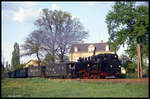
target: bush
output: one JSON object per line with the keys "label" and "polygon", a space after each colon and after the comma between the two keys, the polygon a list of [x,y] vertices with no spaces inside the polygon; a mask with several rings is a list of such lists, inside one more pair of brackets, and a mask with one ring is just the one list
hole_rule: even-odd
{"label": "bush", "polygon": [[[126,78],[138,78],[138,76],[137,72],[132,72],[134,73],[128,73],[126,74]],[[144,73],[143,71],[143,78],[144,78],[148,77],[148,73]]]}
{"label": "bush", "polygon": [[132,72],[134,73],[128,73],[126,74],[126,78],[137,78],[138,76],[137,77],[137,72]]}
{"label": "bush", "polygon": [[137,68],[137,64],[133,62],[128,64],[127,72],[130,73],[134,73],[135,72]]}

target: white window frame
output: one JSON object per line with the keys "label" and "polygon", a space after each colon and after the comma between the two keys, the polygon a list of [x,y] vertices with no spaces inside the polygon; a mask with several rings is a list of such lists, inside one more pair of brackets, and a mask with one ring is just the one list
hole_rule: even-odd
{"label": "white window frame", "polygon": [[95,47],[93,46],[95,45],[89,45],[88,48],[88,52],[93,52]]}
{"label": "white window frame", "polygon": [[76,47],[74,47],[74,52],[78,52],[78,48]]}
{"label": "white window frame", "polygon": [[105,51],[109,51],[109,45],[106,45],[105,47]]}

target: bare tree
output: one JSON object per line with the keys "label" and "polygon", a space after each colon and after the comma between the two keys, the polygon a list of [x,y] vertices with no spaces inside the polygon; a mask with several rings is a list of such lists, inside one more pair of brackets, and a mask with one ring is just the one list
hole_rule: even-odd
{"label": "bare tree", "polygon": [[68,52],[71,45],[72,44],[81,41],[84,37],[85,39],[88,33],[84,30],[84,29],[82,25],[79,20],[80,19],[74,18],[73,19],[70,13],[61,11],[62,10],[56,11],[58,10],[52,11],[47,9],[43,9],[40,18],[38,18],[35,22],[35,26],[36,24],[37,28],[43,31],[45,36],[44,35],[44,39],[42,43],[42,48],[44,49],[55,58],[55,57],[57,54],[61,62],[63,62],[63,58],[66,53]]}
{"label": "bare tree", "polygon": [[44,33],[40,30],[36,30],[34,31],[26,38],[25,43],[21,46],[24,51],[25,52],[20,55],[23,56],[30,56],[34,54],[34,56],[35,54],[38,60],[38,64],[40,67],[40,63],[41,61],[40,56],[42,56],[41,51],[42,53],[42,49],[43,50],[41,46],[41,42],[43,42],[43,38],[45,37],[42,37],[42,33]]}

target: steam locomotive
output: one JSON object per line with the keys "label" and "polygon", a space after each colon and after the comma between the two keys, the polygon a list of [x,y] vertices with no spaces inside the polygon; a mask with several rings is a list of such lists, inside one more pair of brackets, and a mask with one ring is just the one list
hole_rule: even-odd
{"label": "steam locomotive", "polygon": [[98,55],[86,58],[79,58],[78,62],[74,62],[69,64],[69,66],[71,70],[71,76],[74,78],[105,78],[106,76],[110,76],[121,77],[121,64],[118,58],[118,55],[116,54],[100,54]]}
{"label": "steam locomotive", "polygon": [[39,77],[62,78],[95,78],[93,79],[100,78],[105,78],[106,76],[110,76],[121,77],[121,64],[118,58],[118,55],[116,54],[99,54],[97,55],[93,54],[93,56],[86,58],[79,58],[78,62],[72,62],[56,64],[52,63],[47,66],[43,66],[33,67],[25,68],[13,71],[11,71],[8,73],[8,77],[11,78],[17,78],[34,77]]}

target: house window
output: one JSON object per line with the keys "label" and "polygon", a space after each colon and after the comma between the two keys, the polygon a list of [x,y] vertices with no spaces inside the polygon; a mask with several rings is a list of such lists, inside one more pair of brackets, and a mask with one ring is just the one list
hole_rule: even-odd
{"label": "house window", "polygon": [[89,45],[88,50],[88,52],[93,52],[95,48],[94,45]]}
{"label": "house window", "polygon": [[78,48],[76,47],[74,47],[74,51],[77,52],[78,52]]}
{"label": "house window", "polygon": [[109,51],[109,45],[106,45],[105,47],[105,51]]}

